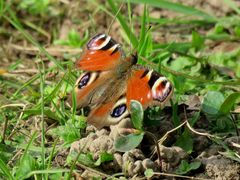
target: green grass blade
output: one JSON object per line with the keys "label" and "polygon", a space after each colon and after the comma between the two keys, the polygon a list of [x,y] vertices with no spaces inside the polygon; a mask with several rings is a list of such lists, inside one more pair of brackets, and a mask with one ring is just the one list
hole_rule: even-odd
{"label": "green grass blade", "polygon": [[144,5],[144,12],[142,17],[141,18],[141,29],[140,36],[139,40],[140,38],[139,42],[138,51],[141,49],[141,45],[142,45],[145,39],[146,31],[146,16],[147,12],[146,5]]}
{"label": "green grass blade", "polygon": [[70,170],[68,169],[51,169],[47,170],[38,170],[32,171],[28,174],[27,174],[25,178],[28,178],[34,175],[41,174],[48,174],[63,173],[70,172]]}
{"label": "green grass blade", "polygon": [[203,18],[206,19],[216,19],[215,17],[210,15],[206,13],[191,7],[185,6],[179,3],[175,3],[164,0],[158,0],[160,1],[152,0],[129,0],[130,2],[135,3],[143,3],[152,6],[161,8],[170,10],[181,13],[188,15],[198,16]]}
{"label": "green grass blade", "polygon": [[[158,26],[157,27],[160,25],[176,24],[177,25],[187,24],[188,26],[188,24],[192,26],[204,26],[210,24],[208,25],[215,24],[217,21],[213,19],[185,19],[184,17],[182,18],[175,18],[171,19],[169,18],[159,18],[149,17],[149,22],[153,23],[157,23]],[[155,27],[156,26],[152,27],[155,28]],[[139,17],[138,19],[140,19]]]}
{"label": "green grass blade", "polygon": [[1,170],[9,180],[14,180],[14,178],[11,173],[9,169],[6,164],[1,160],[3,159],[0,159],[0,168]]}
{"label": "green grass blade", "polygon": [[[44,146],[45,140],[45,130],[44,121],[45,123],[44,118],[44,101],[45,103],[44,98],[45,100],[44,95],[44,91],[45,85],[44,81],[45,77],[45,68],[43,62],[42,63],[42,68],[41,68],[38,66],[39,71],[40,75],[40,85],[41,101],[41,129],[42,127],[41,136],[41,163],[42,169],[45,169],[45,144]],[[45,179],[44,177],[41,178]]]}
{"label": "green grass blade", "polygon": [[240,10],[234,1],[230,0],[223,0],[225,4],[226,4],[231,8],[237,13],[240,15]]}
{"label": "green grass blade", "polygon": [[34,82],[39,78],[39,74],[37,74],[35,75],[25,83],[19,88],[18,89],[13,95],[13,97],[15,97],[19,94],[21,90],[27,87]]}
{"label": "green grass blade", "polygon": [[130,27],[128,26],[123,17],[120,13],[117,14],[117,13],[118,11],[118,10],[115,4],[112,0],[108,0],[108,2],[110,6],[112,9],[113,13],[118,15],[116,15],[116,16],[122,27],[128,37],[128,38],[133,46],[133,48],[136,48],[138,45],[138,40],[134,33],[132,32]]}
{"label": "green grass blade", "polygon": [[240,92],[235,92],[231,94],[230,94],[225,100],[221,106],[219,111],[224,114],[228,114],[231,110],[235,103],[238,103],[235,101],[240,100]]}
{"label": "green grass blade", "polygon": [[[51,162],[54,156],[55,150],[58,140],[57,138],[54,142],[52,150],[50,156],[48,160],[47,169],[48,170],[50,170]],[[47,170],[46,178],[46,180],[48,180],[48,172]]]}
{"label": "green grass blade", "polygon": [[27,145],[23,155],[22,154],[22,158],[26,158],[25,157],[30,147],[33,142],[33,141],[35,138],[37,134],[37,132],[35,131],[32,136],[28,144]]}

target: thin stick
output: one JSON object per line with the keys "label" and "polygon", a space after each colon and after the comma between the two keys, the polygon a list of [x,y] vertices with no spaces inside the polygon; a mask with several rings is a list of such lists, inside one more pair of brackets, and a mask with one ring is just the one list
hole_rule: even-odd
{"label": "thin stick", "polygon": [[79,163],[77,163],[77,166],[81,167],[81,168],[89,171],[99,175],[103,177],[104,177],[108,178],[112,176],[109,175],[104,173],[97,170],[84,165]]}
{"label": "thin stick", "polygon": [[212,135],[208,133],[205,133],[199,132],[193,129],[189,123],[188,121],[186,124],[190,131],[191,131],[196,134],[203,136],[205,136],[209,138],[220,138],[220,137]]}
{"label": "thin stick", "polygon": [[22,117],[24,113],[24,111],[26,107],[25,103],[24,105],[23,103],[23,107],[18,119],[16,124],[10,134],[7,138],[8,140],[11,139],[12,136],[14,135],[17,128]]}
{"label": "thin stick", "polygon": [[201,178],[194,177],[188,176],[179,175],[175,174],[165,173],[154,172],[154,175],[166,176],[171,177],[176,177],[188,179],[201,180],[212,180],[208,178],[209,179]]}
{"label": "thin stick", "polygon": [[109,34],[111,30],[111,28],[113,24],[121,10],[124,4],[125,3],[122,3],[119,8],[113,19],[109,25],[109,30],[108,28],[107,34]]}
{"label": "thin stick", "polygon": [[153,138],[157,151],[158,159],[159,159],[159,163],[160,167],[159,168],[161,173],[162,169],[162,161],[160,148],[156,137],[154,134],[148,131],[145,131],[145,133],[149,135]]}
{"label": "thin stick", "polygon": [[166,139],[169,134],[177,130],[183,126],[188,122],[186,121],[184,121],[184,122],[175,128],[165,133],[165,135],[158,141],[161,146],[162,144]]}

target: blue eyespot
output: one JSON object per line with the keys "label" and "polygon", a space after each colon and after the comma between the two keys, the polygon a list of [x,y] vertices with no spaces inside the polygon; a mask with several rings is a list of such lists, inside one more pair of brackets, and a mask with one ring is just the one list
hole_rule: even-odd
{"label": "blue eyespot", "polygon": [[118,106],[114,108],[114,109],[111,114],[112,117],[120,117],[126,110],[127,109],[126,104],[122,104]]}
{"label": "blue eyespot", "polygon": [[81,89],[87,85],[90,79],[90,73],[89,72],[85,74],[80,80],[78,84],[78,88]]}

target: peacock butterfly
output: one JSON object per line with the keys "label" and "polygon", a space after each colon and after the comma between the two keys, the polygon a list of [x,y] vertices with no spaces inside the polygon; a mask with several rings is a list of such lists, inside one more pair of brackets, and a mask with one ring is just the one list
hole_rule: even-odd
{"label": "peacock butterfly", "polygon": [[99,129],[103,127],[117,124],[122,120],[131,116],[129,111],[130,107],[130,100],[138,100],[142,105],[144,109],[151,106],[155,105],[163,107],[168,99],[170,98],[173,92],[173,86],[167,78],[155,71],[137,64],[137,60],[138,58],[136,54],[126,58],[120,46],[116,41],[106,34],[98,34],[91,39],[88,43],[85,52],[76,63],[77,68],[84,71],[76,82],[75,88],[77,107],[79,108],[90,107],[90,112],[87,118],[87,122],[93,125]]}

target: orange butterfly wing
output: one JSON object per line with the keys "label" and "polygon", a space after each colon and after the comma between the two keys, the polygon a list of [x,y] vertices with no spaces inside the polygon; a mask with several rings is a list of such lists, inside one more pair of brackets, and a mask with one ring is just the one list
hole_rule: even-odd
{"label": "orange butterfly wing", "polygon": [[150,70],[145,68],[141,68],[139,69],[135,69],[132,71],[132,75],[129,79],[127,85],[127,104],[129,109],[130,101],[132,100],[136,100],[140,102],[144,108],[145,109],[150,106],[155,105],[159,105],[157,106],[163,107],[168,99],[171,97],[173,90],[171,83],[163,76],[157,72],[153,70]]}
{"label": "orange butterfly wing", "polygon": [[121,58],[123,55],[119,44],[115,43],[117,42],[111,38],[111,37],[104,34],[98,34],[89,41],[87,45],[87,49],[85,53],[85,54],[82,55],[81,59],[77,61],[76,65],[79,69],[83,70],[92,71],[102,71],[111,70],[117,67],[120,63]]}

